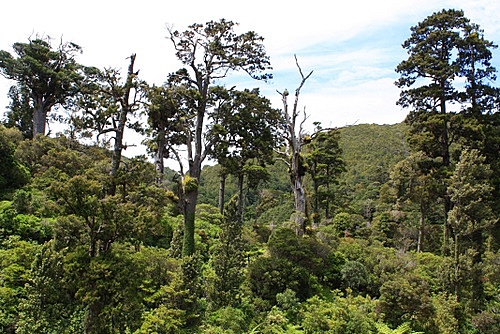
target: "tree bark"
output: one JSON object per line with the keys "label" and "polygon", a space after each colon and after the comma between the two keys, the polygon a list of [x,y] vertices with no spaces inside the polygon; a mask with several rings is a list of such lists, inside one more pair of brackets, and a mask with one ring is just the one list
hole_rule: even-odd
{"label": "tree bark", "polygon": [[182,251],[182,256],[189,256],[194,254],[195,250],[195,241],[194,237],[195,229],[195,216],[198,192],[197,188],[185,194],[183,201],[184,211],[184,229]]}
{"label": "tree bark", "polygon": [[[290,115],[287,101],[288,91],[281,93],[284,108],[283,112],[287,130],[288,152],[290,180],[293,193],[294,193],[295,217],[296,234],[301,237],[305,232],[306,212],[306,195],[302,180],[305,172],[301,154],[302,145],[301,141],[302,129],[300,125],[297,131],[298,103],[301,88],[307,79],[312,75],[312,71],[305,77],[298,63],[297,57],[295,57],[296,63],[302,80],[299,86],[295,91],[295,98],[293,108]],[[304,122],[306,117],[304,111]]]}
{"label": "tree bark", "polygon": [[47,116],[47,111],[45,107],[44,109],[44,105],[43,101],[39,100],[35,100],[35,106],[33,112],[33,139],[34,137],[35,139],[38,134],[45,135],[46,120]]}
{"label": "tree bark", "polygon": [[237,209],[238,223],[241,227],[243,223],[244,211],[244,197],[243,193],[244,177],[244,173],[240,172],[238,176],[238,196]]}
{"label": "tree bark", "polygon": [[303,178],[303,174],[302,169],[303,169],[301,156],[300,155],[300,146],[298,142],[295,146],[299,149],[294,154],[292,159],[291,170],[291,181],[294,195],[295,211],[296,232],[298,236],[302,236],[305,232],[306,210],[306,195],[304,187],[302,180]]}
{"label": "tree bark", "polygon": [[222,215],[224,212],[225,192],[225,190],[226,174],[223,172],[222,171],[220,175],[219,192],[219,198],[218,202],[219,206],[219,211]]}
{"label": "tree bark", "polygon": [[133,79],[135,75],[134,70],[134,64],[136,56],[134,53],[130,57],[130,64],[128,69],[127,80],[124,89],[123,96],[116,97],[120,103],[121,110],[120,111],[117,125],[114,131],[115,133],[115,137],[111,169],[110,173],[111,179],[111,184],[107,194],[111,195],[115,195],[116,191],[116,182],[115,178],[121,163],[122,151],[124,149],[123,142],[124,133],[127,121],[127,117],[132,110],[132,106],[129,100],[131,91],[133,87]]}
{"label": "tree bark", "polygon": [[420,219],[418,233],[417,249],[417,253],[420,253],[422,250],[422,244],[424,236],[425,220],[425,207],[421,201],[420,208]]}
{"label": "tree bark", "polygon": [[158,134],[158,138],[157,143],[158,146],[154,157],[154,162],[156,173],[156,181],[157,185],[161,185],[163,183],[164,169],[165,147],[165,128],[166,127],[162,126]]}

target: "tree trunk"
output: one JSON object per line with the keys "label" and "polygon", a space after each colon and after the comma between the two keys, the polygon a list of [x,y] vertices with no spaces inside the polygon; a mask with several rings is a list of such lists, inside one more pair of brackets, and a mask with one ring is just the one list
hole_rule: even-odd
{"label": "tree trunk", "polygon": [[[305,111],[303,123],[297,124],[298,110],[298,104],[300,91],[308,78],[312,75],[312,71],[305,77],[298,63],[297,57],[295,56],[296,64],[302,79],[300,84],[295,91],[294,104],[291,113],[289,112],[287,98],[289,94],[287,90],[282,93],[283,111],[286,127],[287,139],[289,147],[287,154],[289,161],[289,169],[291,186],[294,194],[295,210],[295,226],[297,235],[301,236],[305,233],[306,211],[306,195],[304,187],[302,183],[302,178],[305,173],[304,166],[301,155],[302,143],[301,144],[302,125],[306,118]],[[299,125],[299,129],[295,128]]]}
{"label": "tree trunk", "polygon": [[223,172],[222,171],[220,175],[219,192],[219,198],[218,202],[219,206],[219,211],[222,215],[224,212],[225,192],[225,190],[226,174]]}
{"label": "tree trunk", "polygon": [[158,186],[162,184],[163,183],[164,169],[165,147],[165,132],[164,127],[163,125],[158,134],[157,145],[157,149],[155,153],[154,161],[156,173],[156,182]]}
{"label": "tree trunk", "polygon": [[196,187],[185,194],[183,199],[184,228],[183,240],[182,251],[182,256],[189,256],[194,254],[195,250],[195,241],[194,237],[195,229],[195,216],[196,208],[198,193],[198,188]]}
{"label": "tree trunk", "polygon": [[184,220],[184,230],[182,252],[182,256],[190,256],[194,254],[195,250],[195,240],[194,236],[195,230],[195,219],[197,200],[199,192],[199,183],[201,172],[201,153],[195,155],[194,160],[189,160],[189,173],[184,179],[182,192],[183,196],[182,201]]}
{"label": "tree trunk", "polygon": [[[294,195],[295,213],[296,232],[298,236],[302,236],[305,232],[306,210],[306,195],[304,187],[302,180],[304,174],[302,160],[299,152],[295,152],[292,159],[291,170],[291,182]],[[298,142],[296,145],[299,146]]]}
{"label": "tree trunk", "polygon": [[244,173],[240,172],[238,176],[238,193],[237,212],[238,222],[240,226],[243,224],[244,210],[244,198],[243,191],[244,177]]}
{"label": "tree trunk", "polygon": [[482,265],[482,258],[484,251],[484,245],[483,230],[480,228],[475,228],[471,235],[472,247],[475,252],[472,256],[471,266],[472,264],[472,299],[472,308],[476,311],[480,311],[484,306],[485,299],[484,288]]}
{"label": "tree trunk", "polygon": [[46,120],[47,114],[47,110],[45,110],[43,101],[35,101],[35,106],[33,112],[33,139],[34,137],[35,139],[38,134],[45,135]]}
{"label": "tree trunk", "polygon": [[294,192],[295,204],[295,212],[296,232],[298,236],[303,236],[305,231],[306,211],[306,197],[301,178],[295,180]]}
{"label": "tree trunk", "polygon": [[417,253],[420,253],[422,249],[422,244],[424,236],[425,218],[425,208],[423,204],[424,203],[421,203],[420,208],[420,219],[418,233],[417,249]]}
{"label": "tree trunk", "polygon": [[[116,191],[116,180],[115,178],[119,168],[121,161],[122,152],[123,146],[123,136],[126,119],[126,112],[122,110],[120,117],[120,123],[115,133],[115,142],[113,152],[111,169],[110,173],[111,179],[111,184],[107,194],[111,195],[115,195]],[[123,117],[125,120],[122,124],[122,119]]]}
{"label": "tree trunk", "polygon": [[126,126],[128,114],[133,110],[129,100],[130,92],[133,87],[134,70],[135,54],[132,54],[130,58],[131,59],[128,71],[127,80],[124,89],[123,96],[116,97],[120,101],[121,107],[117,125],[114,131],[115,133],[115,139],[113,152],[111,169],[110,173],[111,179],[111,184],[107,194],[111,195],[115,195],[116,191],[116,182],[115,178],[120,166],[123,147],[123,141],[124,131]]}
{"label": "tree trunk", "polygon": [[331,200],[330,195],[330,168],[327,164],[326,169],[327,178],[326,187],[326,192],[327,194],[325,206],[325,219],[328,220],[330,219],[330,204]]}
{"label": "tree trunk", "polygon": [[459,248],[459,238],[458,233],[456,233],[454,239],[454,287],[455,297],[457,301],[460,301],[460,269]]}

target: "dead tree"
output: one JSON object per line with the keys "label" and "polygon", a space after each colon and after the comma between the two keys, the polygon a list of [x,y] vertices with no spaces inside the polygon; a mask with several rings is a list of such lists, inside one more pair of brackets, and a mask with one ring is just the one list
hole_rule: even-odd
{"label": "dead tree", "polygon": [[294,102],[291,112],[288,106],[288,99],[289,93],[286,89],[282,92],[277,91],[281,95],[283,104],[283,116],[286,127],[285,136],[286,144],[285,151],[280,153],[289,169],[290,182],[294,196],[294,201],[295,211],[294,215],[295,227],[297,235],[301,236],[305,233],[306,217],[307,219],[306,207],[307,199],[303,183],[303,178],[305,174],[306,170],[301,152],[304,141],[303,125],[307,118],[307,115],[304,107],[302,120],[298,121],[299,113],[298,104],[300,92],[307,79],[313,74],[312,70],[306,77],[303,73],[295,55],[295,61],[301,77],[300,85],[296,88]]}

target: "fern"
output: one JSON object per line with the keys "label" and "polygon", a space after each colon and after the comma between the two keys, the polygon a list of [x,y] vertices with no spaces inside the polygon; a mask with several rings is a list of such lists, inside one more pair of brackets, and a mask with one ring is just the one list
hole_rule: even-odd
{"label": "fern", "polygon": [[380,334],[424,334],[424,332],[417,332],[412,330],[409,322],[405,322],[397,327],[397,328],[393,330],[387,325],[383,323],[376,323],[377,333]]}

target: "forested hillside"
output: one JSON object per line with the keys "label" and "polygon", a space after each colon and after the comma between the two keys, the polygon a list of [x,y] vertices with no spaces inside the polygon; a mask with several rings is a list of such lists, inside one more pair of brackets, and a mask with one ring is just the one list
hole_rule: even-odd
{"label": "forested hillside", "polygon": [[[0,331],[7,333],[391,333],[498,333],[500,329],[500,266],[499,89],[491,85],[496,71],[489,62],[494,45],[482,37],[482,31],[458,10],[444,10],[430,16],[411,29],[411,35],[403,45],[409,56],[398,65],[400,96],[398,104],[409,111],[404,123],[391,125],[360,124],[339,129],[323,128],[318,122],[309,133],[303,129],[305,113],[297,107],[301,90],[313,72],[304,72],[295,58],[301,82],[292,95],[288,90],[279,91],[284,107],[277,110],[258,89],[231,89],[213,84],[240,69],[259,81],[272,78],[261,37],[252,32],[237,35],[232,21],[220,20],[189,26],[186,31],[168,30],[176,55],[185,67],[169,74],[164,86],[149,85],[140,79],[132,53],[125,76],[118,70],[82,66],[76,62],[77,44],[63,42],[56,50],[44,38],[15,44],[15,56],[0,50],[0,71],[15,82],[9,93],[12,102],[0,131]],[[142,156],[126,158],[127,130],[142,133],[147,149]],[[52,135],[45,127],[49,118],[65,123],[65,131]],[[164,166],[167,159],[179,163],[176,170]]]}

